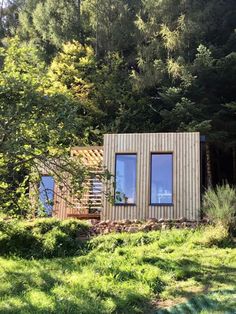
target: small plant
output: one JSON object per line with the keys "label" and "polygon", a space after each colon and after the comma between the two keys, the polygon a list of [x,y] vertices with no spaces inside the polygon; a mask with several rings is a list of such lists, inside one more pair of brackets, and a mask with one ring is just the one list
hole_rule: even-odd
{"label": "small plant", "polygon": [[221,186],[217,186],[216,189],[210,189],[205,193],[203,201],[203,209],[206,214],[212,222],[216,224],[219,223],[223,225],[227,230],[231,231],[236,225],[236,191],[235,187],[231,187],[228,183]]}
{"label": "small plant", "polygon": [[[210,247],[215,246],[222,247],[230,243],[230,240],[228,232],[226,228],[221,224],[217,224],[217,226],[207,226],[202,229],[202,228],[194,232],[191,240],[193,244],[202,246],[203,247]],[[202,236],[202,235],[204,231],[204,236]]]}

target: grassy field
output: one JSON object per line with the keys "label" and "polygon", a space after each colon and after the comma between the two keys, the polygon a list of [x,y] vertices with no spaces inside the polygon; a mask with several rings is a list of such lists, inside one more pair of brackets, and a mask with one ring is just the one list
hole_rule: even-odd
{"label": "grassy field", "polygon": [[236,305],[236,249],[233,244],[226,240],[226,236],[222,228],[208,228],[194,232],[189,230],[176,230],[157,232],[101,236],[92,240],[88,251],[84,256],[59,258],[31,260],[16,258],[0,258],[0,313],[105,313],[235,313]]}

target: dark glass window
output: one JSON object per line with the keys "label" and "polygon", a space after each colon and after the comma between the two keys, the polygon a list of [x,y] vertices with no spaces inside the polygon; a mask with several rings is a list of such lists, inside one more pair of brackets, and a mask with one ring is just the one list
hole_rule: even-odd
{"label": "dark glass window", "polygon": [[173,200],[173,177],[172,173],[173,169],[173,158],[172,154],[167,153],[165,154],[152,154],[151,157],[151,204],[172,204]]}
{"label": "dark glass window", "polygon": [[117,154],[116,157],[116,162],[115,185],[115,203],[118,204],[135,204],[136,202],[136,154]]}
{"label": "dark glass window", "polygon": [[52,214],[53,205],[54,193],[54,178],[51,176],[42,176],[41,179],[39,189],[39,199],[41,203],[45,210],[45,213],[49,216],[53,215]]}

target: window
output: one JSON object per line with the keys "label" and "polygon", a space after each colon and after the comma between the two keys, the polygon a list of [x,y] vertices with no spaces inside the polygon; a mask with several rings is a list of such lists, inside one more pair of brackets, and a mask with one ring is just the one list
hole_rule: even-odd
{"label": "window", "polygon": [[116,156],[116,160],[115,183],[115,204],[135,204],[136,202],[136,154],[117,154]]}
{"label": "window", "polygon": [[42,176],[41,179],[39,189],[39,199],[41,203],[45,210],[45,213],[49,216],[53,215],[52,214],[53,205],[54,193],[54,178],[51,176]]}
{"label": "window", "polygon": [[156,153],[151,155],[151,204],[172,204],[173,200],[173,179],[172,175],[173,165],[173,157],[171,153],[156,154]]}

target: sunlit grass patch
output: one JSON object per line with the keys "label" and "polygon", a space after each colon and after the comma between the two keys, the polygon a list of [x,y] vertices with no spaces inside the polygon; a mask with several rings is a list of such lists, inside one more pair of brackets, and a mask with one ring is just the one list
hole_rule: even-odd
{"label": "sunlit grass patch", "polygon": [[54,306],[53,296],[52,298],[48,293],[38,290],[34,289],[36,290],[31,290],[26,293],[25,296],[25,301],[33,307],[41,311],[47,311],[49,312],[53,310]]}

